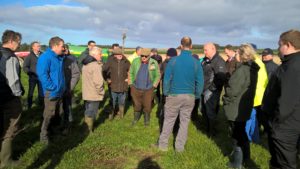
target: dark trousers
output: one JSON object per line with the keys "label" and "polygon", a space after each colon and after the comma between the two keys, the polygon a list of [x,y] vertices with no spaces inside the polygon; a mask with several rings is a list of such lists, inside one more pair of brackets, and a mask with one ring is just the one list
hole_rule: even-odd
{"label": "dark trousers", "polygon": [[112,94],[111,87],[108,83],[108,87],[109,99],[109,104],[112,108],[113,106],[113,99]]}
{"label": "dark trousers", "polygon": [[243,152],[243,159],[245,160],[250,159],[250,144],[245,130],[246,122],[233,122],[231,121],[229,122],[232,133],[232,137],[234,141],[234,145],[235,143],[237,147],[238,146],[241,147],[241,148]]}
{"label": "dark trousers", "polygon": [[72,110],[72,95],[70,94],[65,94],[63,97],[63,107],[64,117],[63,115],[64,119],[64,123],[67,125],[68,123],[73,121]]}
{"label": "dark trousers", "polygon": [[48,140],[48,130],[53,128],[55,125],[59,125],[60,121],[60,117],[62,114],[62,99],[60,98],[55,98],[51,99],[46,95],[50,95],[48,94],[45,95],[44,101],[45,107],[44,105],[43,122],[42,124],[40,136],[41,140]]}
{"label": "dark trousers", "polygon": [[37,84],[38,87],[38,93],[39,105],[43,106],[43,96],[42,94],[43,92],[41,84],[38,79],[38,78],[32,75],[30,76],[29,77],[29,84],[28,95],[27,100],[28,108],[31,108],[32,106],[33,100],[33,96],[34,90]]}
{"label": "dark trousers", "polygon": [[12,100],[8,101],[5,103],[0,103],[0,140],[2,141],[6,139],[13,139],[18,129],[18,125],[22,110],[21,99],[20,97],[14,97]]}
{"label": "dark trousers", "polygon": [[156,90],[154,98],[156,100],[157,104],[160,104],[161,102],[161,96],[160,87],[160,83],[159,83]]}
{"label": "dark trousers", "polygon": [[221,91],[213,91],[209,99],[205,102],[204,101],[204,96],[202,96],[201,100],[202,104],[201,107],[202,111],[201,111],[204,116],[206,123],[206,128],[208,135],[213,136],[216,134],[216,129],[215,124],[217,116],[219,110],[219,106],[220,98]]}
{"label": "dark trousers", "polygon": [[100,102],[101,101],[85,101],[85,116],[87,116],[91,118],[96,119],[96,115],[97,115]]}
{"label": "dark trousers", "polygon": [[269,128],[269,125],[267,123],[267,117],[265,113],[265,112],[262,111],[261,106],[258,106],[254,107],[257,113],[256,112],[256,116],[258,121],[258,126],[260,130],[261,126],[262,124],[264,128],[264,132],[268,132]]}
{"label": "dark trousers", "polygon": [[135,112],[139,112],[143,111],[145,113],[150,113],[152,108],[153,90],[153,88],[146,90],[140,90],[136,88],[132,85],[131,90],[131,94],[134,104],[134,110]]}
{"label": "dark trousers", "polygon": [[285,120],[287,121],[282,124],[278,125],[278,123],[275,128],[274,125],[270,128],[269,137],[269,149],[271,156],[270,164],[274,167],[288,169],[296,169],[297,167],[297,153],[298,149],[297,148],[298,142],[300,138],[300,128],[293,127],[298,125],[292,125],[299,122],[293,122],[289,120]]}

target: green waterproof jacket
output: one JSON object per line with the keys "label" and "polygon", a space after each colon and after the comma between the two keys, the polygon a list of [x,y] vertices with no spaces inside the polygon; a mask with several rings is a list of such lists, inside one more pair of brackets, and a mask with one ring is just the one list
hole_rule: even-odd
{"label": "green waterproof jacket", "polygon": [[[150,58],[149,59],[148,69],[149,71],[150,79],[154,87],[156,88],[158,85],[159,84],[161,75],[160,74],[160,69],[158,63],[154,59]],[[141,58],[139,57],[137,58],[135,58],[132,63],[129,71],[128,80],[128,84],[131,85],[134,83],[139,70],[141,65]]]}
{"label": "green waterproof jacket", "polygon": [[251,61],[239,65],[230,78],[228,85],[225,89],[225,93],[223,97],[223,105],[226,117],[229,121],[246,122],[250,117],[253,105],[258,77],[259,66],[253,61]]}

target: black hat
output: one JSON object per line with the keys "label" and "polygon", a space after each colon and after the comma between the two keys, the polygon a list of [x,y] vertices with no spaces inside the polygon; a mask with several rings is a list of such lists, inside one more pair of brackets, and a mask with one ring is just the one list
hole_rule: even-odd
{"label": "black hat", "polygon": [[170,48],[167,50],[167,54],[165,55],[172,57],[177,56],[177,52],[175,48]]}
{"label": "black hat", "polygon": [[267,48],[265,49],[264,49],[261,55],[264,56],[269,55],[273,55],[273,53],[272,49],[268,48]]}

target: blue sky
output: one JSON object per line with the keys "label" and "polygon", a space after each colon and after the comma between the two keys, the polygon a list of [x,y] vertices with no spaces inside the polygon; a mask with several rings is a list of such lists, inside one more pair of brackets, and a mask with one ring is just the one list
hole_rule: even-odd
{"label": "blue sky", "polygon": [[242,0],[238,1],[230,0],[217,0],[213,1],[205,0],[155,0],[151,1],[147,0],[131,1],[112,0],[108,1],[102,0],[20,0],[15,1],[3,0],[0,3],[0,31],[2,32],[7,29],[12,29],[20,32],[23,36],[23,41],[28,43],[37,40],[46,45],[49,39],[54,36],[60,36],[67,42],[74,44],[86,44],[88,40],[94,40],[99,44],[111,45],[113,43],[121,43],[122,29],[127,29],[127,37],[125,46],[132,47],[139,46],[165,48],[178,46],[183,36],[190,36],[195,44],[203,44],[209,42],[213,42],[222,45],[230,44],[234,45],[238,45],[249,42],[254,43],[260,48],[267,48],[265,47],[277,48],[277,44],[278,38],[281,33],[290,29],[300,29],[300,13],[298,8],[300,5],[300,1],[296,0],[291,0],[287,3],[280,0],[254,0],[250,1]]}

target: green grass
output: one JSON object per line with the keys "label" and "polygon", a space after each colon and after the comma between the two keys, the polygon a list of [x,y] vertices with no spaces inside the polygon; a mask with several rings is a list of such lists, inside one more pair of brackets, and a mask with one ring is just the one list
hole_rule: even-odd
{"label": "green grass", "polygon": [[[204,124],[203,119],[200,114],[198,122],[191,122],[189,126],[188,139],[184,153],[175,153],[173,146],[174,140],[172,135],[169,141],[169,152],[162,152],[149,146],[156,142],[159,136],[159,130],[158,121],[155,111],[157,107],[154,107],[151,116],[151,123],[149,127],[144,127],[142,118],[135,127],[131,127],[131,120],[133,119],[132,106],[130,106],[123,120],[117,118],[112,121],[107,121],[108,114],[103,111],[107,108],[108,100],[105,100],[100,107],[95,129],[94,133],[87,135],[85,125],[83,121],[83,101],[78,102],[74,107],[73,112],[75,119],[71,131],[68,136],[55,136],[49,146],[47,147],[39,142],[39,136],[42,114],[42,110],[34,106],[32,110],[23,112],[21,123],[21,127],[26,129],[20,133],[14,141],[14,157],[19,158],[22,162],[22,166],[18,168],[31,169],[41,168],[48,169],[54,168],[63,169],[87,169],[91,168],[116,169],[192,169],[225,169],[228,158],[223,154],[227,154],[231,151],[230,139],[227,135],[227,126],[223,111],[219,113],[217,126],[219,133],[215,138],[209,139],[204,132]],[[268,168],[268,161],[270,156],[266,147],[265,137],[262,145],[251,145],[251,158],[253,163],[251,168]],[[28,89],[27,76],[23,74],[22,79],[25,88]],[[79,98],[81,83],[76,88],[76,94]],[[25,101],[25,95],[22,99]]]}

